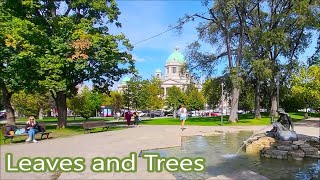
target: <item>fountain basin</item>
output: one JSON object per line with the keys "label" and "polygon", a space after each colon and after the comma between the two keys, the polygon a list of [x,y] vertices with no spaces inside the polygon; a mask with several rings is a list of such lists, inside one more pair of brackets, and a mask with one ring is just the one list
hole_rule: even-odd
{"label": "fountain basin", "polygon": [[[253,132],[245,131],[241,131],[237,133],[223,133],[218,135],[208,136],[200,136],[182,137],[182,142],[181,147],[176,147],[143,151],[141,153],[148,152],[158,153],[163,157],[173,157],[178,158],[189,157],[193,158],[198,157],[202,157],[206,159],[206,171],[201,173],[197,172],[177,172],[173,173],[176,179],[235,179],[236,176],[241,179],[241,175],[246,178],[245,174],[255,174],[263,179],[309,179],[307,177],[317,179],[319,178],[320,160],[309,158],[304,158],[300,161],[288,159],[289,160],[283,160],[261,157],[259,153],[246,153],[245,151],[241,151],[237,154],[238,150],[248,138],[253,135]],[[260,137],[264,136],[260,133]]]}

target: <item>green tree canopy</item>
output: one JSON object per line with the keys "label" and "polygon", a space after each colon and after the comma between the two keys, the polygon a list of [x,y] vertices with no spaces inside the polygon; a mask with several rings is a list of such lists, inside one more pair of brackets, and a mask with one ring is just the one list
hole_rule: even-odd
{"label": "green tree canopy", "polygon": [[302,69],[293,76],[292,83],[292,91],[293,95],[298,97],[302,100],[301,103],[305,105],[305,108],[319,108],[320,106],[320,66],[316,65],[312,65],[314,66],[300,68]]}
{"label": "green tree canopy", "polygon": [[103,102],[103,96],[97,92],[90,90],[89,89],[86,85],[79,94],[69,100],[68,105],[69,103],[69,108],[77,114],[81,115],[81,117],[88,119],[91,117],[95,116],[96,111],[100,110],[100,108]]}
{"label": "green tree canopy", "polygon": [[[20,115],[29,116],[41,116],[38,112],[42,113],[47,110],[50,109],[50,97],[48,93],[47,94],[31,93],[26,93],[25,91],[21,91],[18,93],[13,94],[12,99],[12,104],[19,113]],[[42,109],[42,112],[39,111]]]}
{"label": "green tree canopy", "polygon": [[202,94],[194,85],[195,84],[191,84],[187,87],[186,94],[186,103],[185,105],[188,110],[200,110],[204,108],[204,104],[205,102],[204,98]]}
{"label": "green tree canopy", "polygon": [[[66,108],[66,97],[76,94],[77,90],[75,86],[89,80],[93,83],[94,89],[106,92],[112,86],[114,82],[119,80],[123,74],[134,72],[134,63],[132,56],[129,52],[132,48],[124,34],[113,35],[108,31],[111,24],[121,27],[118,17],[121,14],[114,0],[101,0],[89,1],[77,0],[73,1],[67,0],[59,0],[47,1],[37,0],[35,1],[3,1],[2,7],[21,19],[30,21],[36,28],[39,32],[34,39],[38,45],[40,43],[44,44],[38,52],[39,57],[36,62],[39,66],[36,72],[40,73],[40,79],[38,76],[39,83],[42,87],[50,91],[56,102],[59,114],[58,121],[58,127],[62,128],[67,125],[66,121],[67,117]],[[30,27],[24,28],[21,32],[33,33],[31,25]],[[44,38],[40,38],[43,33]]]}

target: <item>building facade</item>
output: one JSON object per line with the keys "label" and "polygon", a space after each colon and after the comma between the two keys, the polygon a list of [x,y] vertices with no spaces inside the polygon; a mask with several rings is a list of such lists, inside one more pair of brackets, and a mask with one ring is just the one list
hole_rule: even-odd
{"label": "building facade", "polygon": [[[189,74],[185,67],[186,67],[186,62],[185,58],[183,54],[179,52],[179,48],[175,48],[174,52],[170,54],[166,61],[165,66],[165,71],[164,73],[159,69],[156,70],[154,75],[155,77],[160,79],[162,83],[161,88],[162,88],[164,93],[163,95],[164,99],[167,95],[168,88],[172,87],[173,86],[179,87],[182,91],[185,91],[192,78]],[[124,77],[122,81],[120,82],[118,86],[118,90],[119,92],[123,92],[126,87],[127,89],[127,87],[126,83],[131,79],[128,77]],[[201,84],[197,84],[196,86],[200,91],[201,89]]]}
{"label": "building facade", "polygon": [[[164,74],[162,73],[160,69],[158,69],[155,73],[155,77],[159,78],[162,82],[161,88],[162,88],[164,93],[164,97],[168,96],[167,95],[168,89],[169,88],[173,86],[179,87],[182,91],[185,91],[192,78],[186,68],[186,61],[183,55],[179,52],[179,48],[176,48],[174,52],[170,54],[166,61]],[[201,85],[200,84],[196,86],[199,90],[201,89]]]}

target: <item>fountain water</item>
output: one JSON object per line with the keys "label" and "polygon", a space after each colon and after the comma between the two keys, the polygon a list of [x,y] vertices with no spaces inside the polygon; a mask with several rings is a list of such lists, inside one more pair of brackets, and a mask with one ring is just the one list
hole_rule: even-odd
{"label": "fountain water", "polygon": [[[229,159],[237,157],[241,150],[246,144],[247,143],[243,143],[240,147],[235,154],[226,154],[221,156],[225,158],[228,159]],[[257,131],[251,136],[244,141],[245,142],[246,142],[253,137],[259,133],[263,130],[269,128],[271,125],[268,126],[263,128]]]}

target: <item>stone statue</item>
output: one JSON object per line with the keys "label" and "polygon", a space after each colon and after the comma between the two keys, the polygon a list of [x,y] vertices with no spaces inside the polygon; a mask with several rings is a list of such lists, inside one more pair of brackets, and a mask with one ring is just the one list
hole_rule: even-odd
{"label": "stone statue", "polygon": [[[283,109],[279,109],[278,111],[280,115],[280,116],[277,121],[278,122],[273,123],[273,128],[271,131],[267,131],[267,136],[275,138],[279,140],[286,141],[297,141],[298,139],[298,137],[293,128],[293,123],[290,117]],[[291,128],[292,130],[289,129]]]}
{"label": "stone statue", "polygon": [[289,130],[290,130],[291,127],[292,131],[294,131],[293,123],[291,118],[284,110],[280,108],[278,111],[278,112],[280,116],[277,121],[278,122],[280,122],[283,126]]}

